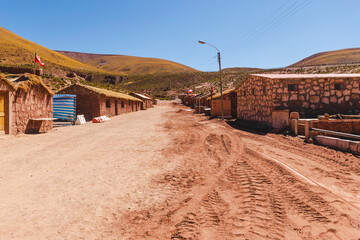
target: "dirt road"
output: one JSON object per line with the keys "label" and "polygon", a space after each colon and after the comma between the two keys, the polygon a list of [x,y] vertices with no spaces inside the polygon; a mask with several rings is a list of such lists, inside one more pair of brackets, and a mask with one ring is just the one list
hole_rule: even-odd
{"label": "dirt road", "polygon": [[47,134],[0,138],[0,219],[0,239],[360,239],[360,159],[352,155],[305,143],[301,139],[272,134],[260,134],[234,128],[231,122],[221,122],[192,114],[187,107],[162,102],[157,108],[112,118],[108,123],[63,128]]}

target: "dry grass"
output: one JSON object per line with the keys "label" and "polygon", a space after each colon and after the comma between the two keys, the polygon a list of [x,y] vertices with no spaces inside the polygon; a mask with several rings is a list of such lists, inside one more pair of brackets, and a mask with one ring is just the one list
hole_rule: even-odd
{"label": "dry grass", "polygon": [[290,66],[296,67],[297,66],[306,66],[327,65],[333,65],[346,64],[359,63],[360,61],[360,48],[352,48],[350,49],[345,49],[333,51],[323,52],[315,54],[300,61]]}
{"label": "dry grass", "polygon": [[181,64],[163,59],[151,58],[137,57],[133,56],[117,55],[93,54],[73,52],[61,51],[57,51],[60,53],[83,63],[90,65],[99,69],[118,74],[124,72],[130,75],[139,74],[171,73],[186,72],[197,72],[197,70]]}
{"label": "dry grass", "polygon": [[41,59],[45,64],[45,69],[52,67],[65,68],[69,69],[91,71],[102,72],[107,73],[106,71],[93,67],[77,61],[61,54],[55,51],[49,49],[30,41],[23,38],[1,27],[0,28],[0,64],[5,65],[32,65],[34,61],[34,55],[36,50]]}

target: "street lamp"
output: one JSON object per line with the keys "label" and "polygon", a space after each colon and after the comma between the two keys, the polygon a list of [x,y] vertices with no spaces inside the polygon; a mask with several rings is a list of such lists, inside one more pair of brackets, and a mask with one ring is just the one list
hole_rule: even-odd
{"label": "street lamp", "polygon": [[219,70],[220,86],[220,94],[221,104],[221,108],[222,120],[224,120],[223,102],[222,87],[221,69],[221,63],[220,52],[216,47],[209,43],[202,41],[197,41],[201,44],[205,44],[209,45],[217,50],[218,53],[217,54],[218,62],[219,66]]}

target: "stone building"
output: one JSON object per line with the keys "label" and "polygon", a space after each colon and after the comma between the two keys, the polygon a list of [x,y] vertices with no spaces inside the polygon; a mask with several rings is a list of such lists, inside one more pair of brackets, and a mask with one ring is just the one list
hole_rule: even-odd
{"label": "stone building", "polygon": [[260,122],[270,126],[276,121],[276,114],[295,111],[300,113],[300,118],[306,118],[317,117],[317,115],[326,113],[333,114],[341,113],[342,114],[358,114],[360,109],[359,96],[360,91],[359,86],[360,78],[360,74],[252,74],[242,83],[238,89],[237,96],[238,101],[237,108],[237,115],[239,119]]}
{"label": "stone building", "polygon": [[114,116],[129,112],[138,111],[141,107],[142,100],[139,99],[124,93],[117,92],[82,84],[74,84],[59,91],[58,94],[71,94],[76,95],[76,115],[83,115],[87,121],[91,120],[95,117],[106,115],[109,116]]}
{"label": "stone building", "polygon": [[[31,128],[31,119],[48,118],[52,118],[53,116],[52,96],[55,95],[43,84],[41,77],[32,74],[16,75],[18,74],[6,75],[0,74],[0,132],[14,135],[26,132]],[[40,131],[48,131],[52,129],[52,121],[42,121],[41,124]]]}

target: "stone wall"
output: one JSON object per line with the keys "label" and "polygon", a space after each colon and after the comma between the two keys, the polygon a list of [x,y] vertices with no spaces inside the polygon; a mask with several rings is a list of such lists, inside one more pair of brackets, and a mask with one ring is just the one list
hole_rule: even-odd
{"label": "stone wall", "polygon": [[238,88],[237,95],[237,115],[238,119],[260,122],[266,123],[267,125],[271,126],[271,118],[273,106],[272,91],[272,82],[270,79],[266,79],[256,76],[251,76]]}
{"label": "stone wall", "polygon": [[[4,73],[18,74],[22,74],[27,73],[34,74],[34,68],[18,67],[4,66],[0,66],[0,71]],[[43,69],[36,69],[35,72],[36,75],[41,76],[39,75],[43,74]]]}
{"label": "stone wall", "polygon": [[[40,85],[32,85],[30,89],[27,91],[20,89],[17,90],[13,98],[12,109],[12,134],[17,134],[25,132],[27,128],[29,123],[29,119],[34,118],[53,118],[53,108],[52,95],[50,95],[46,89]],[[51,130],[53,126],[53,121],[44,121],[41,126],[40,131],[45,132]]]}
{"label": "stone wall", "polygon": [[[252,75],[239,87],[237,95],[238,99],[238,118],[240,119],[263,122],[270,126],[272,121],[271,116],[273,110],[283,110],[287,109],[291,112],[295,111],[300,113],[301,118],[305,118],[316,117],[321,114],[327,113],[332,114],[342,113],[343,114],[360,114],[360,91],[359,86],[360,78],[306,78],[296,79],[292,78],[286,79],[275,79],[259,76]],[[288,91],[288,84],[296,85],[297,90]],[[340,89],[336,90],[335,84]]]}
{"label": "stone wall", "polygon": [[[275,108],[282,109],[289,109],[290,112],[299,112],[302,118],[315,117],[318,115],[326,113],[333,114],[341,113],[344,114],[358,114],[360,109],[359,98],[359,78],[311,78],[307,79],[272,79],[273,83],[272,85],[273,91],[272,95]],[[295,84],[299,87],[297,91],[288,91],[288,84]],[[335,90],[335,85],[344,89]]]}

